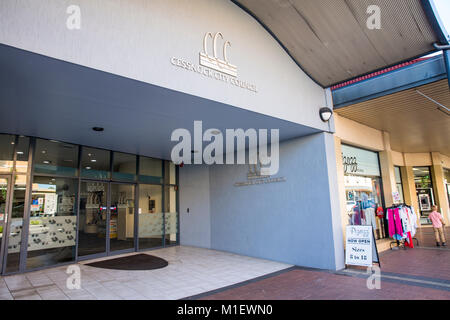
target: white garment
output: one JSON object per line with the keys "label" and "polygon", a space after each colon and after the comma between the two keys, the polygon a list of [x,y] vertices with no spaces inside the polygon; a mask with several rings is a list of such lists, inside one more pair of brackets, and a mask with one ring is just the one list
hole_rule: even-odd
{"label": "white garment", "polygon": [[365,225],[370,225],[373,227],[374,231],[377,229],[376,219],[375,216],[375,209],[373,208],[368,208],[364,210],[365,218]]}

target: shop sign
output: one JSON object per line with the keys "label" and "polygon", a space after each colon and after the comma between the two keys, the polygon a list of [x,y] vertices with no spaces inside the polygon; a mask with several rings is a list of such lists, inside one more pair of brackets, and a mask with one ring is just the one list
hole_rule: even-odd
{"label": "shop sign", "polygon": [[[213,34],[209,32],[204,36],[203,43],[203,51],[199,53],[199,65],[193,63],[184,58],[172,57],[170,61],[173,66],[185,69],[215,80],[221,81],[230,85],[251,91],[256,93],[257,89],[256,85],[238,78],[238,70],[237,66],[232,64],[228,59],[228,48],[232,46],[230,41],[223,41],[222,52],[220,58],[217,51],[218,39],[224,40],[223,34],[220,32]],[[212,42],[213,51],[211,55],[208,51],[208,42]]]}
{"label": "shop sign", "polygon": [[378,160],[378,153],[358,148],[345,145],[342,145],[342,155],[344,171],[344,174],[348,174],[370,176],[380,176],[380,172]]}
{"label": "shop sign", "polygon": [[[349,265],[363,266],[370,267],[373,263],[378,261],[378,256],[373,236],[373,227],[371,226],[350,225],[346,227],[346,264]],[[374,257],[377,260],[373,260]]]}

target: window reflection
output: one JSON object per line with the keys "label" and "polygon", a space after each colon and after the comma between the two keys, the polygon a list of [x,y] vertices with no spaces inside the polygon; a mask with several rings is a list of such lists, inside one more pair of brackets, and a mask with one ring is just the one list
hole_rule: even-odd
{"label": "window reflection", "polygon": [[26,175],[16,175],[13,190],[11,210],[11,216],[9,229],[8,242],[8,254],[7,259],[6,272],[14,272],[19,270],[19,263],[21,243],[22,229],[24,210],[25,204],[26,182]]}
{"label": "window reflection", "polygon": [[164,218],[165,226],[165,241],[166,245],[170,245],[177,244],[178,240],[178,223],[177,200],[177,186],[166,186],[165,193],[165,214]]}
{"label": "window reflection", "polygon": [[98,179],[110,179],[110,151],[85,147],[83,147],[83,151],[81,165],[82,176],[87,178]]}
{"label": "window reflection", "polygon": [[142,249],[157,247],[162,246],[163,228],[162,192],[162,185],[151,185],[141,184],[139,187],[139,207],[138,211],[139,217],[139,248]]}
{"label": "window reflection", "polygon": [[68,176],[76,176],[78,165],[78,146],[70,144],[40,139],[36,139],[36,149],[34,163],[34,167],[35,173],[54,174]]}
{"label": "window reflection", "polygon": [[13,165],[13,161],[15,142],[15,136],[11,135],[0,135],[0,173],[8,173],[12,171]]}

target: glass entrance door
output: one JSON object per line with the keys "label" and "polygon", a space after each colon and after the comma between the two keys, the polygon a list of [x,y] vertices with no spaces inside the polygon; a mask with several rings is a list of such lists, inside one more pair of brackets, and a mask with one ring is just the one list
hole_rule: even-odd
{"label": "glass entrance door", "polygon": [[78,257],[98,255],[99,256],[106,255],[107,251],[107,242],[108,204],[109,183],[99,182],[93,182],[81,181],[80,192],[78,238]]}
{"label": "glass entrance door", "polygon": [[4,262],[3,255],[5,251],[6,253],[6,248],[4,248],[6,235],[6,225],[8,217],[9,209],[9,194],[10,194],[9,190],[10,186],[9,183],[10,179],[9,176],[0,176],[0,246],[1,250],[0,263],[0,272],[4,271],[3,270],[3,260]]}
{"label": "glass entrance door", "polygon": [[109,239],[110,243],[109,248],[110,252],[128,251],[135,248],[135,186],[131,184],[121,184],[111,183],[111,198],[110,223],[109,221],[110,229],[110,235]]}
{"label": "glass entrance door", "polygon": [[112,253],[131,251],[135,249],[135,186],[132,184],[112,183],[106,182],[95,182],[81,181],[80,198],[78,242],[78,257],[106,256]]}

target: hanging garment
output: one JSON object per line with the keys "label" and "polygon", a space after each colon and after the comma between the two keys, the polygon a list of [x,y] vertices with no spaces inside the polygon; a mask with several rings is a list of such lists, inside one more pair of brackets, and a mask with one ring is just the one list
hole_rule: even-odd
{"label": "hanging garment", "polygon": [[370,207],[366,209],[365,208],[366,225],[370,225],[373,227],[374,231],[377,229],[377,225],[375,216],[375,212],[374,208]]}
{"label": "hanging garment", "polygon": [[401,220],[398,207],[393,209],[388,209],[388,224],[389,236],[394,238],[394,235],[398,235],[394,239],[399,240],[402,238],[403,234],[403,229]]}
{"label": "hanging garment", "polygon": [[361,225],[361,220],[360,209],[358,205],[356,205],[353,209],[354,212],[353,217],[353,223],[354,221],[353,225]]}

